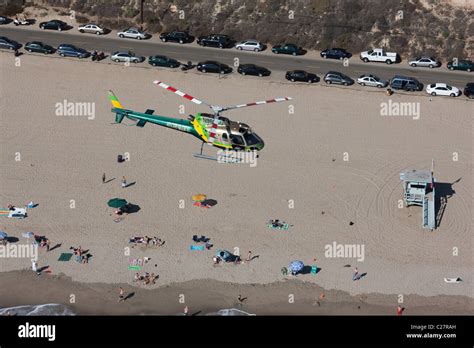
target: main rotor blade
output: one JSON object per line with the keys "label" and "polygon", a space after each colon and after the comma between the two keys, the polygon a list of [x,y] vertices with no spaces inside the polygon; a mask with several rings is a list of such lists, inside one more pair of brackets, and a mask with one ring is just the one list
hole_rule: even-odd
{"label": "main rotor blade", "polygon": [[161,87],[178,95],[196,104],[201,105],[199,104],[204,104],[212,108],[211,104],[208,103],[204,101],[198,99],[175,88],[157,80],[156,79],[153,83]]}
{"label": "main rotor blade", "polygon": [[292,98],[290,97],[283,97],[281,98],[276,98],[268,100],[262,101],[253,102],[253,103],[242,104],[231,106],[230,106],[223,107],[219,110],[222,111],[239,108],[251,106],[261,105],[271,103],[278,102],[282,102],[292,100]]}

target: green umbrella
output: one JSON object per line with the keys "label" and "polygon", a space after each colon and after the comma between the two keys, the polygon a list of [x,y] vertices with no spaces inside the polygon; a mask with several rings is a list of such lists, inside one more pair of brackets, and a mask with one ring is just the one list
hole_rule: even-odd
{"label": "green umbrella", "polygon": [[128,204],[128,203],[125,199],[117,198],[112,198],[114,199],[110,199],[107,204],[108,204],[109,207],[116,208],[121,208]]}

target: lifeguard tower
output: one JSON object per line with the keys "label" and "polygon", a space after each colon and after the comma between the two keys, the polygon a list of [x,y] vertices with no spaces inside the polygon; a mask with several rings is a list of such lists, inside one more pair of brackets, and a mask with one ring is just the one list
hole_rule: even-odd
{"label": "lifeguard tower", "polygon": [[400,178],[403,182],[404,194],[404,202],[406,207],[413,205],[418,205],[422,207],[423,211],[423,216],[422,226],[431,230],[436,229],[435,208],[435,181],[433,175],[433,167],[432,170],[407,170],[400,173]]}

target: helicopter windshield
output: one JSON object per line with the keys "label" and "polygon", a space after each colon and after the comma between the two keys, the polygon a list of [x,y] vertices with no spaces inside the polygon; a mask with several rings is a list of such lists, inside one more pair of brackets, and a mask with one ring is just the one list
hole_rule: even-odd
{"label": "helicopter windshield", "polygon": [[261,139],[255,134],[249,131],[243,134],[243,135],[248,146],[255,145],[261,143]]}

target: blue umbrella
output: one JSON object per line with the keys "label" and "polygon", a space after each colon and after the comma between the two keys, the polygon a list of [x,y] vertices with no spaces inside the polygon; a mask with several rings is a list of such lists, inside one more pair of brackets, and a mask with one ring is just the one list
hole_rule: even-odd
{"label": "blue umbrella", "polygon": [[0,231],[0,239],[4,239],[8,236],[6,232],[2,231]]}
{"label": "blue umbrella", "polygon": [[304,265],[302,261],[298,261],[292,261],[289,266],[289,270],[295,273],[302,271],[304,267]]}

